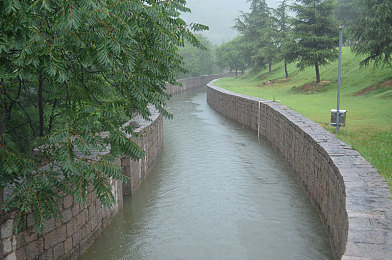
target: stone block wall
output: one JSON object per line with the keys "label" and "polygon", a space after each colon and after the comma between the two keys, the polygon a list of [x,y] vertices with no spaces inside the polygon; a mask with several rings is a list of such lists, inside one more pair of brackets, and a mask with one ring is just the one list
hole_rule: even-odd
{"label": "stone block wall", "polygon": [[191,88],[204,86],[211,81],[219,78],[236,76],[234,72],[228,72],[230,73],[225,73],[209,75],[202,76],[198,77],[182,79],[178,80],[182,85],[182,87],[180,86],[175,86],[170,84],[166,84],[166,93],[170,94],[174,94]]}
{"label": "stone block wall", "polygon": [[17,234],[13,234],[13,222],[15,218],[15,212],[5,214],[1,213],[0,223],[1,231],[0,253],[1,259],[10,260],[16,259],[20,260],[41,259],[76,259],[83,251],[87,249],[98,236],[108,225],[114,216],[122,207],[122,189],[120,181],[112,181],[113,192],[116,200],[115,204],[109,208],[102,205],[95,192],[90,188],[87,196],[86,203],[82,204],[76,203],[73,197],[68,195],[62,200],[58,202],[62,217],[61,219],[50,219],[46,222],[44,231],[42,235],[38,235],[34,230],[31,216],[28,216],[23,230]]}
{"label": "stone block wall", "polygon": [[121,165],[122,172],[126,174],[130,173],[131,178],[127,184],[117,181],[111,181],[112,190],[116,201],[114,205],[109,208],[102,205],[95,192],[90,188],[87,197],[86,203],[78,204],[71,195],[58,202],[61,211],[62,219],[58,220],[52,219],[48,220],[43,234],[38,236],[32,226],[32,218],[29,216],[22,231],[17,234],[13,234],[13,222],[15,218],[15,213],[5,213],[0,211],[0,259],[10,260],[55,259],[75,259],[86,250],[109,224],[113,218],[123,206],[123,188],[126,194],[132,194],[136,189],[140,183],[146,176],[158,157],[162,149],[163,131],[163,122],[162,118],[156,110],[151,109],[152,116],[151,121],[143,120],[138,116],[131,121],[138,121],[139,127],[135,130],[139,133],[139,137],[135,140],[142,149],[146,151],[146,157],[138,161],[134,161],[124,158],[118,159],[118,164]]}
{"label": "stone block wall", "polygon": [[331,246],[335,259],[351,259],[355,260],[368,259],[392,259],[392,207],[391,194],[388,186],[385,181],[373,167],[356,151],[317,124],[305,118],[301,115],[278,103],[238,94],[214,86],[213,82],[207,85],[207,102],[214,109],[229,118],[255,131],[259,131],[261,135],[269,141],[291,168],[294,175],[301,184],[319,214],[330,240]]}
{"label": "stone block wall", "polygon": [[123,191],[124,195],[132,195],[138,188],[148,175],[150,169],[154,166],[162,151],[163,147],[163,118],[156,110],[152,110],[152,114],[151,118],[152,122],[144,119],[140,116],[134,118],[131,122],[135,123],[139,126],[135,131],[139,134],[134,140],[138,145],[138,146],[145,151],[146,155],[144,158],[137,160],[133,160],[130,158],[121,158],[121,166],[123,174],[129,177],[128,183],[123,185]]}

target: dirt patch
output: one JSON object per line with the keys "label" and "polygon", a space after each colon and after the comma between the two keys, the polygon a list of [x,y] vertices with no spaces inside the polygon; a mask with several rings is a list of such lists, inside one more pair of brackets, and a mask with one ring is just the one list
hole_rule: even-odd
{"label": "dirt patch", "polygon": [[298,91],[302,93],[311,94],[318,93],[316,92],[321,92],[324,90],[325,86],[326,85],[330,83],[330,81],[322,81],[319,83],[313,82],[299,87],[293,86],[292,89]]}
{"label": "dirt patch", "polygon": [[380,86],[385,87],[392,87],[392,79],[390,80],[388,80],[380,84]]}
{"label": "dirt patch", "polygon": [[[377,89],[377,88],[378,87],[373,85],[365,88],[359,91],[354,93],[353,96],[361,96],[369,92],[373,91]],[[383,88],[392,88],[392,79],[383,82],[378,85],[379,86]]]}
{"label": "dirt patch", "polygon": [[361,96],[376,89],[376,87],[375,86],[372,86],[368,87],[364,89],[361,89],[363,90],[357,92],[352,95],[357,96]]}

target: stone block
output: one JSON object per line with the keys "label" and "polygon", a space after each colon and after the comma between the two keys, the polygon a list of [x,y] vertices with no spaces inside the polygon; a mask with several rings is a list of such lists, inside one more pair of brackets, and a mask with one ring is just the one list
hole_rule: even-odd
{"label": "stone block", "polygon": [[70,195],[66,196],[63,200],[63,208],[66,209],[72,206],[74,202],[74,200],[72,196]]}
{"label": "stone block", "polygon": [[26,244],[29,244],[34,241],[38,240],[38,236],[34,229],[31,228],[29,229],[24,232],[22,233],[24,233],[24,237]]}
{"label": "stone block", "polygon": [[71,220],[72,216],[72,209],[70,208],[65,209],[61,214],[62,216],[62,223],[65,223]]}
{"label": "stone block", "polygon": [[74,218],[72,219],[68,222],[66,226],[67,232],[67,236],[71,236],[78,231],[78,229],[77,220]]}
{"label": "stone block", "polygon": [[79,214],[80,210],[80,207],[78,203],[75,203],[73,207],[72,208],[72,213],[73,217],[74,217]]}
{"label": "stone block", "polygon": [[21,248],[17,250],[15,254],[17,260],[25,260],[27,259],[26,255],[26,251],[25,248]]}
{"label": "stone block", "polygon": [[55,228],[55,220],[56,219],[52,218],[50,219],[45,222],[45,226],[44,229],[43,234],[46,234],[54,230]]}
{"label": "stone block", "polygon": [[12,237],[10,237],[5,239],[4,239],[1,241],[3,250],[2,250],[4,255],[6,255],[12,252],[13,251],[12,244]]}
{"label": "stone block", "polygon": [[88,209],[88,219],[90,219],[96,215],[95,207],[95,203],[92,203]]}
{"label": "stone block", "polygon": [[60,243],[65,241],[66,237],[66,226],[61,226],[61,227],[53,231],[45,236],[45,249],[48,249]]}
{"label": "stone block", "polygon": [[72,237],[72,244],[74,248],[78,246],[81,240],[81,232],[76,232]]}
{"label": "stone block", "polygon": [[65,254],[64,247],[64,243],[61,243],[59,244],[53,248],[53,257],[54,259],[58,259]]}
{"label": "stone block", "polygon": [[14,220],[10,219],[5,222],[5,223],[1,225],[1,239],[4,239],[9,237],[12,236],[13,228],[13,221]]}
{"label": "stone block", "polygon": [[8,255],[3,259],[6,260],[17,260],[15,253],[13,253]]}
{"label": "stone block", "polygon": [[67,253],[71,252],[71,251],[73,247],[73,242],[72,237],[69,237],[69,239],[68,237],[64,243],[64,249],[65,253]]}
{"label": "stone block", "polygon": [[[42,253],[38,258],[40,260],[45,260],[54,259],[53,256],[53,250],[51,249],[47,250],[44,250],[46,251]],[[30,257],[29,259],[31,259]]]}
{"label": "stone block", "polygon": [[18,234],[14,235],[15,239],[14,240],[14,248],[17,249],[22,248],[20,247],[25,247],[27,243],[26,242],[25,236],[27,236],[24,234],[28,232],[21,232],[23,231],[19,232]]}
{"label": "stone block", "polygon": [[77,218],[77,222],[78,228],[80,228],[85,225],[85,224],[87,220],[87,210],[85,210],[81,212],[80,213]]}
{"label": "stone block", "polygon": [[27,245],[26,250],[26,254],[30,260],[38,256],[44,252],[44,240],[41,236],[41,238]]}

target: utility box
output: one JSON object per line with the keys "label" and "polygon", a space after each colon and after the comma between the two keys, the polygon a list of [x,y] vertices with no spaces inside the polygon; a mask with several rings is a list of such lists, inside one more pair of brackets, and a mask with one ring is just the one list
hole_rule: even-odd
{"label": "utility box", "polygon": [[[346,120],[346,116],[347,110],[339,110],[339,127],[344,127],[345,125]],[[337,115],[337,110],[335,109],[331,109],[331,126],[337,126],[337,121],[336,123]]]}

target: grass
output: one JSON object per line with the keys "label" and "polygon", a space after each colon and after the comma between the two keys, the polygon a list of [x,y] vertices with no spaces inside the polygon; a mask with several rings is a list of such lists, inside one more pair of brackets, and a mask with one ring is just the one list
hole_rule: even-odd
{"label": "grass", "polygon": [[[351,53],[347,46],[343,51],[341,94],[341,109],[347,110],[346,127],[341,129],[338,137],[360,152],[379,172],[386,180],[392,191],[392,80],[392,67],[386,66],[379,68],[373,66],[365,67],[358,66],[362,58]],[[234,92],[270,100],[274,99],[307,117],[330,131],[335,133],[335,128],[330,127],[330,109],[336,108],[337,96],[337,86],[338,62],[336,61],[320,68],[322,82],[318,84],[314,83],[315,79],[314,67],[299,71],[293,63],[288,66],[289,77],[286,81],[284,77],[284,69],[282,63],[274,65],[272,72],[263,71],[259,73],[255,73],[236,78],[227,78],[221,79],[214,84],[218,86]]]}

